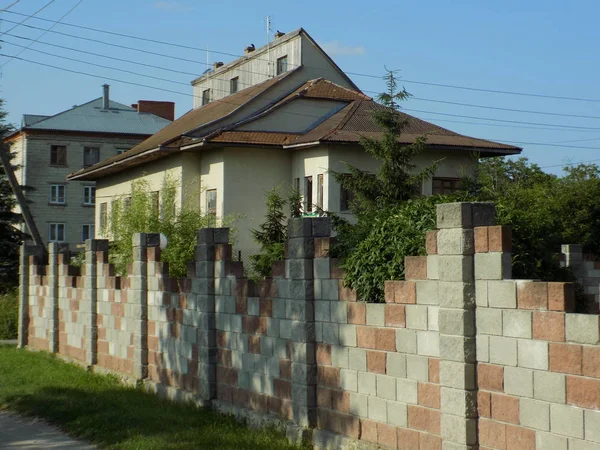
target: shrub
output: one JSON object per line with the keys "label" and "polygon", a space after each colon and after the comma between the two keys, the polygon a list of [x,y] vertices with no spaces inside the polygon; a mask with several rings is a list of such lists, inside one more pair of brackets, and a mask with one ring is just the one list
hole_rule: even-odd
{"label": "shrub", "polygon": [[16,339],[18,331],[18,311],[19,307],[18,302],[18,290],[14,290],[0,296],[0,339]]}

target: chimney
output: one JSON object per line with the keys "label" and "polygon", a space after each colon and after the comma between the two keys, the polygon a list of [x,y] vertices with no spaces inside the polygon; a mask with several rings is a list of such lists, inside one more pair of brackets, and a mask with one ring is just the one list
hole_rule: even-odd
{"label": "chimney", "polygon": [[157,101],[139,100],[136,106],[137,106],[138,113],[150,113],[168,120],[173,121],[175,117],[175,102]]}
{"label": "chimney", "polygon": [[247,55],[254,51],[255,49],[255,48],[254,44],[251,44],[251,45],[245,48],[244,51],[246,55]]}
{"label": "chimney", "polygon": [[277,31],[274,35],[274,38],[277,39],[285,35],[287,33],[282,32],[278,30]]}
{"label": "chimney", "polygon": [[222,62],[216,62],[214,63],[213,64],[213,70],[214,70],[224,65],[224,63]]}
{"label": "chimney", "polygon": [[136,102],[135,104],[131,104],[131,108],[138,110],[136,109],[138,109],[138,105]]}
{"label": "chimney", "polygon": [[108,84],[104,84],[103,87],[103,109],[106,110],[110,109],[110,100],[109,95],[110,87]]}

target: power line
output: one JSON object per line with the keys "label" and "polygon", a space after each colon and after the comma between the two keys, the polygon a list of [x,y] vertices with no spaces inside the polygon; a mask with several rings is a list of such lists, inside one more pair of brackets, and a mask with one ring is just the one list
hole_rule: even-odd
{"label": "power line", "polygon": [[[0,32],[0,36],[1,36],[13,30],[21,25],[22,25],[27,21],[32,18],[55,2],[57,0],[50,0],[49,2],[40,8],[31,15],[24,15],[27,17],[21,22],[15,22],[4,19],[6,21],[15,24],[15,26],[14,26],[5,32],[1,33]],[[12,11],[7,11],[9,10],[5,11],[5,12],[13,14],[14,12]],[[12,7],[15,3],[13,3],[8,7]]]}
{"label": "power line", "polygon": [[[461,121],[455,120],[434,118],[422,117],[418,117],[422,120],[433,122],[443,122],[465,124],[496,127],[508,128],[515,129],[513,128],[528,129],[544,131],[559,131],[566,132],[564,131],[579,132],[591,132],[596,133],[599,131],[591,130],[567,130],[560,128],[538,127],[531,126],[507,125],[478,122]],[[435,115],[435,112],[428,112]]]}
{"label": "power line", "polygon": [[578,146],[558,144],[533,142],[519,141],[504,140],[496,139],[486,139],[486,140],[503,143],[512,144],[530,145],[541,146],[555,147],[568,148],[580,149],[595,150],[600,150],[600,147],[596,147]]}
{"label": "power line", "polygon": [[[20,55],[41,39],[46,33],[50,31],[65,18],[83,2],[83,0],[79,0],[74,6],[67,11],[64,15],[60,17],[58,21],[52,24],[48,29],[43,32],[34,40],[27,46],[23,48],[24,49],[18,52],[16,56]],[[0,69],[2,68],[14,60],[15,59],[10,59],[1,65],[0,64]]]}
{"label": "power line", "polygon": [[576,161],[578,162],[568,163],[558,164],[552,165],[542,166],[538,167],[541,169],[557,167],[561,167],[570,166],[600,161],[600,159],[591,159],[593,160]]}

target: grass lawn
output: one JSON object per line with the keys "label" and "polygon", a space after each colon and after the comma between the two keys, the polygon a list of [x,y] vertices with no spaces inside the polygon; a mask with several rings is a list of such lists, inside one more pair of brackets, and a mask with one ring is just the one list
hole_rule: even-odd
{"label": "grass lawn", "polygon": [[236,423],[232,418],[189,405],[183,405],[160,399],[155,395],[121,385],[114,377],[92,374],[73,364],[68,364],[46,353],[34,353],[0,345],[0,409],[7,409],[26,415],[37,416],[57,426],[72,436],[86,440],[103,448],[120,449],[298,449],[273,430],[250,430]]}

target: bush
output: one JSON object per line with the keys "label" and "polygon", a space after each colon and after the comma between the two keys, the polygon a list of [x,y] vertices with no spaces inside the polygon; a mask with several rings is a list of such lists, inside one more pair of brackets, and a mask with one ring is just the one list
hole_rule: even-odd
{"label": "bush", "polygon": [[19,307],[18,302],[18,293],[17,289],[5,294],[0,295],[0,339],[16,339],[18,332],[18,311]]}

